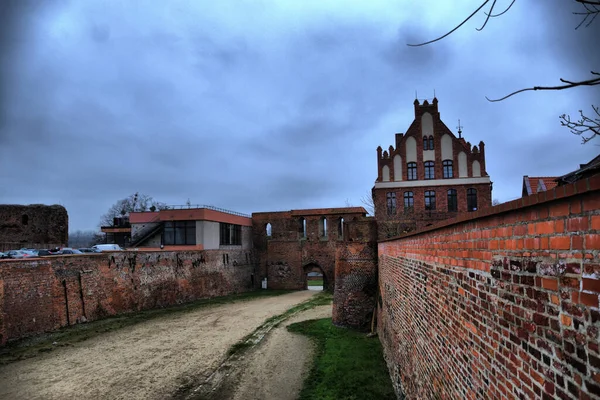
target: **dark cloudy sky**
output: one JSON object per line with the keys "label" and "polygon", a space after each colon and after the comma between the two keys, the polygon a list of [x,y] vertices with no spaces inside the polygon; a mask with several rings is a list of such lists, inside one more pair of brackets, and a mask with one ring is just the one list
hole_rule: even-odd
{"label": "dark cloudy sky", "polygon": [[[484,96],[498,97],[525,86],[558,84],[558,78],[587,79],[591,69],[600,70],[599,50],[600,20],[588,28],[574,29],[581,18],[570,13],[579,9],[572,0],[518,0],[508,13],[491,21],[481,33],[474,30],[483,22],[483,14],[443,41],[417,49],[405,44],[428,40],[448,30],[479,4],[481,0],[299,1],[265,0],[261,1],[1,0],[0,9],[0,203],[58,203],[68,208],[71,230],[96,228],[101,215],[117,200],[139,191],[169,204],[200,203],[246,212],[355,205],[370,191],[376,177],[376,147],[393,145],[395,132],[405,132],[412,121],[415,90],[421,99],[437,96],[442,119],[454,131],[460,117],[466,139],[473,143],[486,142],[487,170],[494,184],[493,197],[503,202],[520,196],[523,175],[563,175],[600,153],[600,139],[586,145],[560,125],[558,116],[600,103],[600,86],[556,92],[529,92],[498,103],[489,103]],[[510,2],[498,1],[499,9]]]}

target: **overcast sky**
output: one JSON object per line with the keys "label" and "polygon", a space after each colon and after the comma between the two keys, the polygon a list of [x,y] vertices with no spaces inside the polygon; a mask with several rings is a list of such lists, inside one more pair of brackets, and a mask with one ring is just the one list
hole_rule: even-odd
{"label": "overcast sky", "polygon": [[[96,228],[101,215],[116,201],[138,191],[168,204],[207,204],[243,212],[361,205],[361,198],[371,191],[376,175],[376,147],[393,145],[395,132],[405,132],[412,121],[415,92],[420,100],[437,96],[442,119],[454,133],[460,118],[465,139],[474,144],[485,141],[487,170],[493,182],[493,198],[505,201],[521,196],[522,175],[563,175],[600,153],[600,139],[585,145],[560,124],[558,116],[600,103],[600,86],[555,92],[528,92],[498,103],[489,103],[484,96],[499,97],[526,86],[559,84],[558,78],[588,79],[590,69],[600,69],[600,23],[574,30],[581,18],[570,13],[580,8],[569,0],[518,0],[508,13],[490,21],[483,31],[476,31],[483,21],[483,14],[441,42],[418,48],[407,47],[407,43],[426,41],[446,32],[478,6],[481,0],[299,1],[232,1],[1,0],[0,9],[0,203],[63,204],[68,210],[71,230]],[[500,0],[498,10],[510,2]]]}

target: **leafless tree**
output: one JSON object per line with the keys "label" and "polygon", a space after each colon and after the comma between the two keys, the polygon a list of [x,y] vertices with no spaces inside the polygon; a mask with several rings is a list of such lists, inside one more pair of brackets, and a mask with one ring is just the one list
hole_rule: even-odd
{"label": "leafless tree", "polygon": [[168,208],[165,203],[157,202],[150,196],[145,194],[141,194],[137,192],[123,199],[119,200],[109,208],[108,212],[101,217],[100,226],[112,226],[114,217],[128,216],[130,212],[151,211],[164,209]]}
{"label": "leafless tree", "polygon": [[370,191],[363,196],[362,196],[360,200],[367,212],[369,216],[375,216],[375,204],[372,193]]}
{"label": "leafless tree", "polygon": [[[432,40],[415,44],[407,44],[410,46],[422,46],[436,42],[443,39],[453,33],[478,14],[482,12],[485,16],[484,22],[477,30],[483,30],[490,20],[501,16],[510,10],[517,0],[512,0],[508,6],[503,10],[498,13],[496,8],[497,0],[485,0],[468,16],[461,22],[448,32]],[[592,70],[588,79],[577,80],[560,78],[561,85],[545,86],[534,86],[517,90],[497,99],[491,99],[486,96],[486,99],[491,102],[495,102],[504,100],[514,95],[528,91],[546,91],[550,90],[554,91],[586,86],[593,86],[600,85],[600,72]],[[568,127],[572,133],[582,136],[583,143],[586,143],[592,139],[599,136],[600,126],[600,119],[593,117],[588,117],[580,110],[581,119],[573,121],[569,115],[564,114],[560,116],[562,126]],[[582,17],[581,22],[574,28],[588,27],[593,23],[600,13],[600,0],[572,0],[581,6],[580,11],[573,13]],[[597,116],[598,114],[598,106],[591,105]]]}
{"label": "leafless tree", "polygon": [[600,107],[591,105],[596,117],[589,117],[585,115],[582,110],[579,110],[580,116],[580,120],[571,120],[570,116],[565,114],[560,116],[562,126],[569,128],[573,134],[581,136],[583,143],[586,143],[595,137],[600,136]]}

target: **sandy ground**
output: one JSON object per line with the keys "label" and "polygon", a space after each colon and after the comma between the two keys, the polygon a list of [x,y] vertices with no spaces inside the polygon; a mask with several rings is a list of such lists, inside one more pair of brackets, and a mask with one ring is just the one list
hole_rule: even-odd
{"label": "sandy ground", "polygon": [[[96,337],[69,347],[63,347],[35,358],[10,364],[0,368],[0,399],[167,399],[180,388],[192,385],[199,380],[206,379],[224,359],[229,348],[258,327],[268,318],[281,313],[316,294],[312,291],[303,291],[279,296],[204,308],[188,313],[156,319]],[[275,342],[264,347],[266,357],[282,358],[287,351],[281,347],[286,340],[278,337],[288,332],[278,327],[266,343]],[[264,379],[277,374],[277,369],[269,370],[272,365],[257,366],[256,375],[263,368],[267,369]],[[256,362],[263,363],[262,357],[258,357]],[[254,397],[255,398],[281,398],[277,397]],[[307,345],[303,342],[303,350]]]}
{"label": "sandy ground", "polygon": [[248,355],[240,367],[241,375],[232,395],[222,397],[223,399],[244,400],[296,400],[305,379],[310,369],[314,353],[314,346],[308,337],[286,331],[286,325],[305,320],[331,317],[332,305],[318,307],[299,313],[271,331],[267,337]]}

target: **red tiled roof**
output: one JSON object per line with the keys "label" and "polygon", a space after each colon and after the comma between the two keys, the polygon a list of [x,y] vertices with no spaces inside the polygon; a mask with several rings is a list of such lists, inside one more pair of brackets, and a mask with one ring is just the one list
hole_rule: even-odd
{"label": "red tiled roof", "polygon": [[550,190],[557,186],[557,181],[558,177],[535,177],[523,176],[523,183],[527,191],[527,195],[536,194],[540,192]]}

